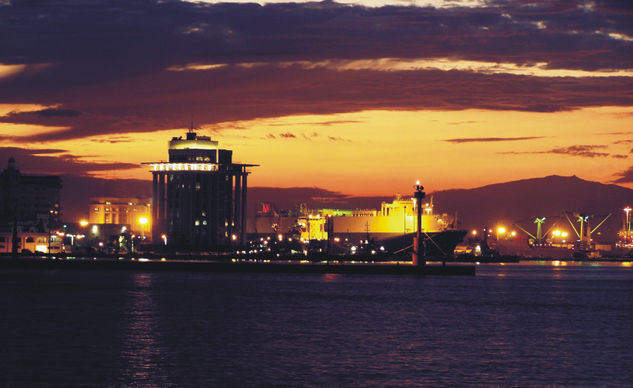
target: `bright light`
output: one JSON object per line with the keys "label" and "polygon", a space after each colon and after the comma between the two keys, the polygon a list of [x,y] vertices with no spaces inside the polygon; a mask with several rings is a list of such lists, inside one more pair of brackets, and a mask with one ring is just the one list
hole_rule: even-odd
{"label": "bright light", "polygon": [[127,230],[126,226],[122,226],[121,231],[121,233],[123,233]]}
{"label": "bright light", "polygon": [[477,234],[477,230],[472,230],[472,232],[471,232],[473,236],[476,236]]}
{"label": "bright light", "polygon": [[499,234],[505,234],[506,232],[506,228],[502,226],[500,227],[498,227],[497,232]]}
{"label": "bright light", "polygon": [[231,238],[233,241],[237,240],[237,236],[236,234],[232,234],[231,237]]}
{"label": "bright light", "polygon": [[561,236],[563,237],[567,237],[568,235],[568,233],[566,232],[561,232]]}
{"label": "bright light", "polygon": [[282,242],[281,241],[283,240],[283,236],[282,234],[278,234],[277,238],[278,236],[278,241]]}
{"label": "bright light", "polygon": [[420,180],[416,180],[416,185],[419,186],[420,184]]}
{"label": "bright light", "polygon": [[167,245],[167,236],[164,234],[162,234],[161,237],[163,239],[164,243],[164,245]]}
{"label": "bright light", "polygon": [[516,235],[516,231],[512,231],[511,234],[512,237],[515,237]]}
{"label": "bright light", "polygon": [[90,223],[87,220],[83,219],[79,221],[80,226],[84,227],[88,225]]}
{"label": "bright light", "polygon": [[91,232],[96,235],[97,233],[98,235],[98,227],[97,225],[93,225],[91,229]]}
{"label": "bright light", "polygon": [[561,234],[562,234],[560,230],[555,230],[551,233],[555,236],[561,236]]}
{"label": "bright light", "polygon": [[148,223],[148,218],[144,216],[142,216],[138,218],[138,223],[144,226],[145,225]]}

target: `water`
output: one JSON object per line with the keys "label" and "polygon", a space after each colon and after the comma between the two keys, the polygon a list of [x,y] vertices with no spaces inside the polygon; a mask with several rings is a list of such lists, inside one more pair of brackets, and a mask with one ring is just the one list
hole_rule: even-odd
{"label": "water", "polygon": [[0,386],[325,386],[482,385],[581,386],[630,385],[633,380],[633,268],[627,265],[555,265],[546,263],[480,265],[476,277],[261,274],[159,273],[10,270],[0,270]]}

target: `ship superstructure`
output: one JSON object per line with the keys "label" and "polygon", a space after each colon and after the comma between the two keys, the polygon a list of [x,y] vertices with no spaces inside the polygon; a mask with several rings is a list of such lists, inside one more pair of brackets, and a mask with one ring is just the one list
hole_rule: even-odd
{"label": "ship superstructure", "polygon": [[[398,195],[392,202],[383,202],[379,210],[373,209],[314,209],[310,210],[303,208],[296,214],[280,214],[274,210],[274,206],[268,205],[259,206],[267,212],[260,211],[257,216],[250,217],[247,223],[247,231],[250,239],[272,234],[280,238],[293,238],[303,242],[326,241],[333,245],[352,247],[376,241],[377,245],[390,252],[404,252],[410,249],[417,222],[416,208],[417,204],[414,198],[404,198]],[[428,245],[429,253],[438,256],[446,256],[451,255],[456,244],[460,242],[465,235],[465,231],[455,230],[456,218],[445,213],[435,214],[433,207],[433,200],[431,196],[422,205],[422,232],[429,240]]]}

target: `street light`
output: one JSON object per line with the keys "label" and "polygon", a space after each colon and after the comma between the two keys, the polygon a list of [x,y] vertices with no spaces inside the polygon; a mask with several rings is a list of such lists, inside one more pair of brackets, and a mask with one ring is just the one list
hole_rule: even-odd
{"label": "street light", "polygon": [[88,226],[89,222],[87,220],[83,219],[79,221],[79,225],[83,227],[84,227]]}
{"label": "street light", "polygon": [[144,232],[145,226],[148,222],[148,218],[144,216],[142,216],[138,218],[138,222],[141,226],[142,237],[144,240]]}

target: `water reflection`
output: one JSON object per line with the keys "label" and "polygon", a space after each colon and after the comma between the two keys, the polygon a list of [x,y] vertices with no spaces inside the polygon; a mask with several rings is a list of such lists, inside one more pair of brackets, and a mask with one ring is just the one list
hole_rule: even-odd
{"label": "water reflection", "polygon": [[321,278],[322,282],[335,282],[341,278],[341,276],[340,274],[328,273],[326,274],[324,274]]}
{"label": "water reflection", "polygon": [[124,385],[143,385],[150,382],[164,381],[166,376],[161,375],[159,365],[161,354],[161,345],[157,335],[159,330],[158,325],[159,317],[152,294],[154,281],[153,274],[145,273],[131,274],[131,285],[129,289],[127,301],[121,321],[121,356],[125,378]]}

